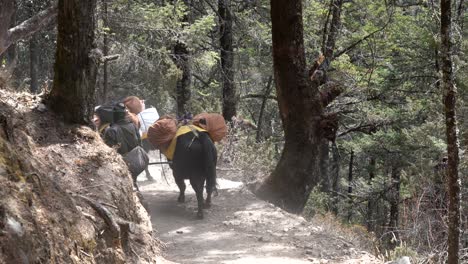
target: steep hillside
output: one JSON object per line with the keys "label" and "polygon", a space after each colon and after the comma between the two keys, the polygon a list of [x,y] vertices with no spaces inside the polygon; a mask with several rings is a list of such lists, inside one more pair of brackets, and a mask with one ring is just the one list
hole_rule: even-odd
{"label": "steep hillside", "polygon": [[0,263],[154,263],[158,257],[160,243],[153,236],[153,231],[148,217],[133,189],[130,176],[123,161],[116,151],[106,146],[98,135],[88,127],[68,125],[62,122],[42,104],[40,97],[26,93],[19,94],[0,89],[0,253]]}

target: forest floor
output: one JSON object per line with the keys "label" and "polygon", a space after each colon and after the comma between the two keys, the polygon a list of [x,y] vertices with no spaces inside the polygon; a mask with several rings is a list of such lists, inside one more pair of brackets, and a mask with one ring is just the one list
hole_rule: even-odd
{"label": "forest floor", "polygon": [[362,237],[341,227],[329,218],[306,220],[302,217],[288,213],[271,204],[256,198],[241,181],[243,177],[240,171],[218,168],[219,195],[214,197],[211,209],[205,210],[205,219],[196,220],[196,196],[187,180],[186,203],[177,203],[178,190],[168,166],[152,165],[150,169],[155,181],[147,181],[144,174],[140,175],[139,184],[157,237],[165,243],[164,258],[177,263],[241,263],[245,264],[306,263],[384,263],[369,252],[369,245],[364,246]]}

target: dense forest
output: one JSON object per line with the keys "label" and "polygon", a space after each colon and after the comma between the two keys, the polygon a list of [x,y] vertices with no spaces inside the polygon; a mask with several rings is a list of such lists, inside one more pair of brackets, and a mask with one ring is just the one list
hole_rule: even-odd
{"label": "dense forest", "polygon": [[[256,195],[293,213],[302,214],[307,218],[330,214],[349,226],[360,225],[372,235],[381,254],[388,256],[409,256],[424,263],[463,263],[468,260],[468,162],[464,155],[468,141],[468,88],[466,6],[463,0],[210,0],[71,1],[0,0],[0,48],[1,80],[19,91],[45,95],[51,108],[71,123],[90,124],[94,106],[134,95],[146,99],[146,104],[155,106],[161,114],[178,114],[212,112],[222,113],[230,125],[230,133],[219,154],[220,164],[243,170]],[[250,122],[252,130],[244,130],[236,126],[241,122]]]}

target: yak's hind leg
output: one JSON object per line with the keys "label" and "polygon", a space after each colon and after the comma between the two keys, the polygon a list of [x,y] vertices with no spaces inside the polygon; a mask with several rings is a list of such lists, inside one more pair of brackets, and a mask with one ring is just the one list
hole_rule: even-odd
{"label": "yak's hind leg", "polygon": [[217,195],[216,180],[216,172],[217,156],[217,152],[216,148],[211,140],[208,135],[204,134],[202,139],[205,157],[205,169],[206,183],[207,197],[204,206],[206,208],[211,208],[211,196],[214,190]]}
{"label": "yak's hind leg", "polygon": [[178,187],[180,192],[179,191],[179,196],[177,201],[180,203],[184,203],[185,201],[185,192],[186,186],[183,178],[175,177],[175,181]]}
{"label": "yak's hind leg", "polygon": [[207,209],[211,207],[211,196],[214,188],[214,184],[216,184],[211,181],[213,181],[212,178],[208,177],[206,181],[207,181],[206,187],[207,195],[204,205],[204,209],[205,208]]}
{"label": "yak's hind leg", "polygon": [[204,179],[201,177],[190,178],[190,182],[196,194],[198,207],[197,216],[198,219],[202,219],[204,218],[203,213],[203,206],[204,202],[203,199]]}

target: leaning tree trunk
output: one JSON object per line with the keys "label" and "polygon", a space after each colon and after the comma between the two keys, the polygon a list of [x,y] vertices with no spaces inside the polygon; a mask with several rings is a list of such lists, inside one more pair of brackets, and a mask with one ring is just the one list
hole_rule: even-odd
{"label": "leaning tree trunk", "polygon": [[15,0],[0,0],[0,55],[7,50],[9,46],[17,42],[18,40],[26,38],[33,34],[54,19],[57,13],[57,6],[55,2],[48,8],[38,13],[34,16],[27,20],[14,27],[10,28],[10,23],[14,13],[15,13]]}
{"label": "leaning tree trunk", "polygon": [[459,263],[460,211],[460,185],[458,171],[459,158],[458,147],[457,125],[456,118],[456,88],[454,84],[453,75],[452,56],[451,58],[452,47],[451,24],[451,0],[441,0],[441,26],[440,30],[441,36],[441,45],[440,57],[441,64],[443,89],[444,93],[444,99],[446,123],[447,149],[448,158],[447,173],[447,188],[449,197],[448,226],[448,259],[447,263],[452,264]]}
{"label": "leaning tree trunk", "polygon": [[271,8],[274,70],[276,89],[285,138],[284,148],[280,159],[275,169],[256,191],[257,195],[265,199],[269,200],[291,212],[300,213],[303,209],[311,191],[320,181],[320,159],[319,146],[323,139],[320,124],[323,108],[317,82],[311,82],[307,76],[303,35],[302,6],[302,0],[271,0]]}
{"label": "leaning tree trunk", "polygon": [[58,10],[58,27],[57,44],[54,81],[52,90],[50,96],[50,106],[55,112],[64,117],[65,121],[74,123],[87,124],[90,122],[94,107],[94,99],[95,87],[99,56],[99,52],[95,50],[94,36],[95,22],[94,14],[96,6],[96,0],[85,1],[75,0],[60,0]]}
{"label": "leaning tree trunk", "polygon": [[236,115],[237,109],[237,92],[234,83],[234,54],[233,49],[232,14],[230,4],[231,0],[218,0],[218,8],[220,28],[220,54],[222,74],[223,92],[223,115],[226,121],[231,121],[232,117]]}

